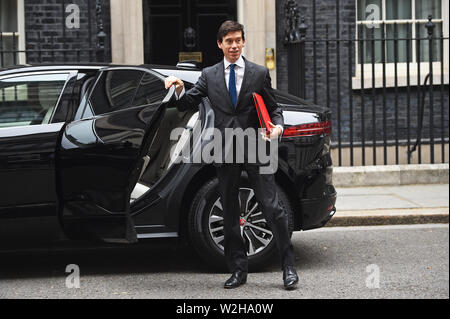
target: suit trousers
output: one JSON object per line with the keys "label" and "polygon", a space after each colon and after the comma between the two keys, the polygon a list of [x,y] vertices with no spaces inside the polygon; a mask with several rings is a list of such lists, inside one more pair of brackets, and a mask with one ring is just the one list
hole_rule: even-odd
{"label": "suit trousers", "polygon": [[247,172],[251,186],[253,188],[256,199],[263,214],[270,227],[280,255],[282,269],[286,266],[294,266],[294,252],[288,228],[288,218],[287,214],[278,202],[278,195],[276,191],[276,187],[274,175],[260,175],[258,166],[253,164],[224,164],[216,169],[219,182],[219,190],[222,201],[222,205],[224,216],[224,249],[228,268],[232,272],[240,270],[248,273],[248,260],[245,242],[241,235],[239,195],[239,185],[241,175],[243,170]]}

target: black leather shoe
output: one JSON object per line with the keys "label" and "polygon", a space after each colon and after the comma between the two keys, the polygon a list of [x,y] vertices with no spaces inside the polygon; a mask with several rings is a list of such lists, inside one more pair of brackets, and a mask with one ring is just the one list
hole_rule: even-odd
{"label": "black leather shoe", "polygon": [[237,288],[238,287],[246,283],[247,277],[247,272],[239,271],[240,270],[233,272],[231,277],[225,282],[224,287],[224,288],[229,289]]}
{"label": "black leather shoe", "polygon": [[299,280],[296,270],[294,266],[286,266],[283,271],[283,276],[284,286],[286,290],[288,290],[295,289],[297,285]]}

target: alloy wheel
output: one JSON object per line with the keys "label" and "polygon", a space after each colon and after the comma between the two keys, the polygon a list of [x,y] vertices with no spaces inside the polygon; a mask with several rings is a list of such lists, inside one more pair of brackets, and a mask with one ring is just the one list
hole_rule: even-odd
{"label": "alloy wheel", "polygon": [[[250,256],[257,254],[266,248],[273,239],[273,235],[265,218],[264,217],[259,204],[256,199],[253,189],[247,188],[240,188],[239,192],[240,220],[241,235],[244,239],[247,249],[247,255]],[[220,196],[213,205],[209,213],[208,226],[210,236],[217,247],[223,251],[224,249],[224,241],[223,210]]]}

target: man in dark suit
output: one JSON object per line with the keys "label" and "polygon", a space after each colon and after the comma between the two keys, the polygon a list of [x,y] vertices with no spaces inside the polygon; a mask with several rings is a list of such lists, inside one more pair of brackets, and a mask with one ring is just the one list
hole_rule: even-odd
{"label": "man in dark suit", "polygon": [[[225,21],[218,31],[217,44],[224,54],[224,60],[213,66],[204,69],[198,81],[193,88],[185,93],[184,84],[180,79],[171,76],[166,79],[166,88],[176,84],[179,109],[196,108],[204,97],[208,97],[211,102],[215,117],[214,126],[224,135],[227,128],[247,130],[252,129],[257,130],[259,126],[258,116],[254,105],[252,93],[256,92],[263,97],[272,122],[270,133],[266,133],[263,138],[267,140],[279,139],[283,131],[283,115],[275,100],[268,69],[253,63],[242,57],[242,50],[245,45],[245,36],[243,26],[235,21]],[[248,262],[245,243],[241,235],[239,200],[239,182],[242,170],[246,170],[263,213],[271,228],[280,254],[285,289],[294,289],[298,282],[298,278],[294,265],[294,252],[288,229],[288,216],[279,203],[273,174],[260,174],[258,170],[260,165],[246,161],[242,163],[224,163],[217,165],[217,173],[224,216],[224,247],[227,264],[232,275],[225,283],[224,288],[235,288],[246,283],[248,270]]]}

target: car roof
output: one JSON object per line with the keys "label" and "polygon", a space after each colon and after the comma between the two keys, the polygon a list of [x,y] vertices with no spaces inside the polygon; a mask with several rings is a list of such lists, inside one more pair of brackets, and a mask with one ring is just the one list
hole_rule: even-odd
{"label": "car roof", "polygon": [[0,68],[0,76],[4,75],[21,73],[41,71],[48,71],[71,70],[99,70],[103,68],[110,67],[138,67],[150,69],[158,71],[161,73],[182,72],[190,72],[199,73],[200,69],[162,65],[152,65],[148,64],[136,65],[101,63],[49,63],[47,64],[16,65],[6,68]]}

